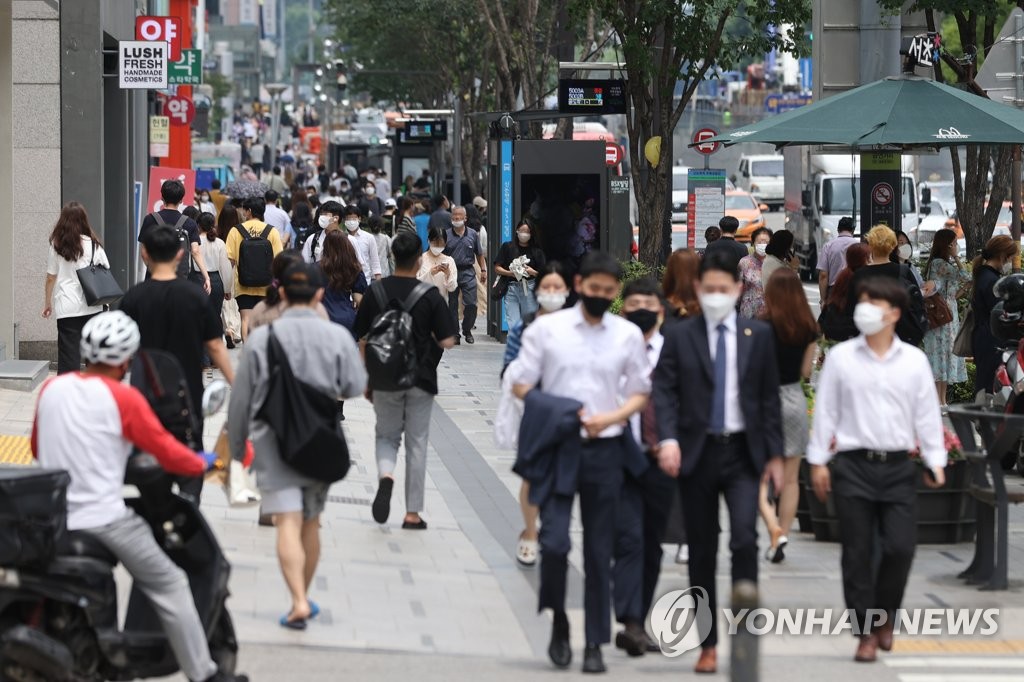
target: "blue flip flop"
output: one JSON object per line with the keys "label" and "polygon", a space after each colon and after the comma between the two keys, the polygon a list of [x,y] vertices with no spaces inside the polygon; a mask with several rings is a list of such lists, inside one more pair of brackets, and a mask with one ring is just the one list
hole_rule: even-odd
{"label": "blue flip flop", "polygon": [[289,629],[301,631],[305,630],[307,626],[307,622],[306,619],[301,619],[289,621],[287,613],[280,618],[279,623],[282,627]]}
{"label": "blue flip flop", "polygon": [[321,610],[318,604],[312,600],[308,600],[311,611],[309,619],[313,619],[317,618],[320,614]]}

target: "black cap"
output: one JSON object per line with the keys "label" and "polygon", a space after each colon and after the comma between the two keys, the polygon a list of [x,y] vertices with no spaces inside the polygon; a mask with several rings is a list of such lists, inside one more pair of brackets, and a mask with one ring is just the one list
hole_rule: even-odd
{"label": "black cap", "polygon": [[284,290],[289,301],[300,303],[307,303],[312,300],[318,290],[324,287],[323,279],[320,268],[310,264],[300,262],[289,266],[285,271],[280,281],[280,285]]}

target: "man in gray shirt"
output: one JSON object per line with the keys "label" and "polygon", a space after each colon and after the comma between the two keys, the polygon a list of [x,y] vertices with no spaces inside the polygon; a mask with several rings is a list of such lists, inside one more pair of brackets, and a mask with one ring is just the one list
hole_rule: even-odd
{"label": "man in gray shirt", "polygon": [[[292,629],[305,629],[307,619],[316,617],[320,608],[306,596],[319,554],[319,516],[324,507],[329,484],[305,476],[288,466],[281,458],[277,437],[268,424],[255,416],[267,396],[269,382],[268,361],[268,342],[271,329],[284,348],[301,349],[301,353],[289,353],[290,368],[297,379],[333,398],[351,398],[362,394],[366,387],[367,375],[352,334],[344,327],[320,318],[315,310],[325,293],[320,272],[316,266],[300,263],[287,268],[281,281],[281,299],[287,309],[274,324],[258,328],[248,337],[236,375],[228,418],[228,433],[232,457],[238,461],[244,458],[246,440],[251,438],[255,451],[254,465],[264,513],[272,515],[277,529],[279,559],[292,602],[291,611],[280,618],[280,626]],[[323,453],[327,457],[337,453]]]}
{"label": "man in gray shirt", "polygon": [[837,228],[838,234],[835,239],[825,244],[821,251],[817,267],[819,274],[819,291],[822,302],[827,301],[828,291],[834,284],[839,274],[846,266],[846,251],[852,245],[858,243],[858,239],[853,236],[855,225],[852,217],[842,217],[839,222]]}
{"label": "man in gray shirt", "polygon": [[[449,305],[454,323],[458,329],[459,296],[461,291],[464,313],[462,328],[463,335],[469,344],[475,343],[472,332],[477,316],[477,278],[474,268],[474,263],[478,263],[480,270],[479,280],[481,285],[486,285],[487,277],[487,269],[479,234],[466,226],[466,209],[461,206],[455,206],[451,212],[452,228],[446,231],[446,246],[443,252],[454,260],[457,268],[457,289],[449,294]],[[460,342],[456,335],[456,345]]]}

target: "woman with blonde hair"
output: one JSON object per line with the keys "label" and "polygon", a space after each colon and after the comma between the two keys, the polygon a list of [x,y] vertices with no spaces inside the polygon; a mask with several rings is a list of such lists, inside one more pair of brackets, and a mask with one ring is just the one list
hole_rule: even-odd
{"label": "woman with blonde hair", "polygon": [[62,210],[49,238],[42,318],[56,317],[58,337],[58,374],[80,370],[81,365],[80,350],[79,346],[83,327],[90,318],[103,311],[103,305],[89,306],[77,275],[77,270],[94,264],[109,268],[109,261],[100,241],[91,226],[84,206],[77,202],[69,202]]}

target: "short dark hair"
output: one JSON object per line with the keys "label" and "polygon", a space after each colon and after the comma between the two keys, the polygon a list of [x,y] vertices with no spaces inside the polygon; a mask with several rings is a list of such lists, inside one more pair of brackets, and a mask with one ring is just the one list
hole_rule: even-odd
{"label": "short dark hair", "polygon": [[147,231],[142,240],[150,260],[156,263],[167,263],[173,261],[181,248],[178,236],[174,229],[169,226],[157,226]]}
{"label": "short dark hair", "polygon": [[211,189],[218,189],[218,191],[221,187],[221,183],[219,179],[218,178],[214,178],[211,182]]}
{"label": "short dark hair", "polygon": [[300,261],[288,267],[281,278],[280,283],[290,303],[305,304],[311,302],[318,290],[324,286],[320,268]]}
{"label": "short dark hair", "polygon": [[396,267],[405,270],[411,269],[416,264],[416,260],[423,254],[423,246],[420,238],[417,234],[409,232],[403,232],[396,235],[392,243],[392,251],[395,261]]}
{"label": "short dark hair", "polygon": [[355,215],[361,218],[362,216],[362,212],[357,204],[351,204],[344,207],[342,214],[345,218],[350,215]]}
{"label": "short dark hair", "polygon": [[852,217],[847,216],[840,219],[838,223],[837,231],[842,232],[854,232],[855,228],[855,223]]}
{"label": "short dark hair", "polygon": [[436,194],[431,198],[431,203],[433,210],[437,210],[441,208],[445,202],[446,198],[444,194]]}
{"label": "short dark hair", "polygon": [[794,234],[788,230],[782,229],[773,233],[767,246],[766,253],[781,259],[787,259],[794,243]]}
{"label": "short dark hair", "polygon": [[328,213],[337,216],[342,216],[346,208],[339,202],[331,200],[320,205],[319,210],[319,214]]}
{"label": "short dark hair", "polygon": [[272,169],[272,173],[276,175],[280,175],[281,173],[281,167],[277,165],[274,165]]}
{"label": "short dark hair", "polygon": [[863,279],[858,286],[856,292],[857,301],[865,294],[869,299],[885,301],[904,312],[909,308],[910,302],[909,294],[901,281],[893,277],[881,276],[874,276]]}
{"label": "short dark hair", "polygon": [[578,273],[582,279],[586,279],[591,276],[597,274],[605,274],[610,275],[616,279],[621,281],[623,274],[622,267],[618,260],[608,253],[599,251],[592,251],[585,255],[581,263]]}
{"label": "short dark hair", "polygon": [[428,241],[431,242],[440,240],[441,241],[446,241],[446,237],[445,233],[443,229],[435,225],[428,228]]}
{"label": "short dark hair", "polygon": [[184,208],[181,213],[187,217],[193,220],[197,220],[200,214],[199,209],[191,205]]}
{"label": "short dark hair", "polygon": [[653,296],[660,297],[661,293],[660,287],[656,281],[649,277],[644,277],[631,281],[625,285],[622,294],[622,298],[624,301],[632,296]]}
{"label": "short dark hair", "polygon": [[279,194],[274,190],[268,190],[264,195],[265,202],[269,204],[277,202],[279,198]]}
{"label": "short dark hair", "polygon": [[172,179],[164,182],[161,186],[160,190],[162,201],[166,204],[177,205],[181,203],[185,195],[185,188],[183,183],[178,180]]}
{"label": "short dark hair", "polygon": [[244,200],[241,206],[252,213],[254,218],[261,220],[264,218],[266,202],[258,197],[251,197]]}
{"label": "short dark hair", "polygon": [[719,226],[723,233],[735,234],[739,227],[739,220],[733,216],[726,215],[721,218],[719,222]]}
{"label": "short dark hair", "polygon": [[721,238],[722,231],[719,227],[715,226],[709,226],[705,231],[705,238],[706,242],[710,243],[716,241]]}
{"label": "short dark hair", "polygon": [[706,273],[714,271],[724,272],[732,276],[735,281],[740,281],[740,276],[738,268],[738,260],[735,255],[725,250],[713,250],[708,253],[706,253],[700,264],[699,274],[702,279]]}

